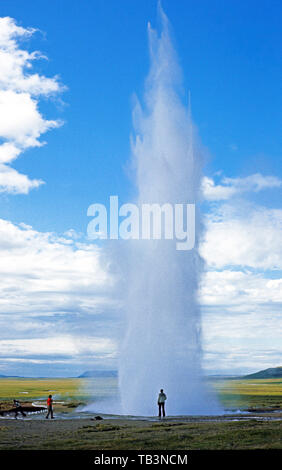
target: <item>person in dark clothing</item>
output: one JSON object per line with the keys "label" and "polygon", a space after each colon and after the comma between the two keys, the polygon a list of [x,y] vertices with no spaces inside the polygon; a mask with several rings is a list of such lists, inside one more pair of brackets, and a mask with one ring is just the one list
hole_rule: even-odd
{"label": "person in dark clothing", "polygon": [[48,399],[47,400],[47,406],[48,412],[46,416],[46,419],[48,419],[48,418],[51,413],[51,419],[54,419],[53,412],[53,402],[52,395],[49,395]]}
{"label": "person in dark clothing", "polygon": [[163,390],[164,389],[161,389],[158,398],[159,416],[161,419],[161,413],[164,418],[165,416],[165,401],[167,398]]}
{"label": "person in dark clothing", "polygon": [[21,413],[24,418],[26,415],[23,410],[21,405],[19,401],[14,399],[13,402],[13,407],[15,407],[15,418],[17,418],[19,412]]}

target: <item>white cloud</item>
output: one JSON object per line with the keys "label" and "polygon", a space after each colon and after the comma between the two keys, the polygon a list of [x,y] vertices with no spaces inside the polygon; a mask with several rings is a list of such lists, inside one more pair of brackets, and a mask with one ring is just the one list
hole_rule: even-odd
{"label": "white cloud", "polygon": [[113,328],[118,301],[114,297],[115,280],[110,271],[102,250],[92,243],[85,242],[72,230],[62,236],[50,232],[46,233],[40,232],[25,224],[14,224],[6,220],[0,219],[0,327],[1,331],[0,350],[0,362],[3,370],[9,370],[9,363],[20,364],[20,360],[26,357],[26,364],[50,364],[50,360],[55,363],[68,364],[69,370],[74,363],[80,367],[115,361],[116,349],[116,331],[109,330],[109,317]]}
{"label": "white cloud", "polygon": [[32,62],[38,59],[45,59],[47,58],[38,51],[34,51],[30,53],[26,50],[19,49],[19,41],[24,38],[30,38],[37,30],[33,28],[25,28],[18,26],[13,18],[7,17],[0,17],[0,88],[6,90],[12,90],[18,92],[27,92],[33,95],[48,95],[55,92],[61,91],[63,88],[59,82],[57,77],[49,78],[35,73],[31,74]]}
{"label": "white cloud", "polygon": [[45,183],[41,180],[31,179],[28,176],[18,172],[14,169],[6,165],[0,164],[0,192],[7,192],[15,194],[27,194],[32,189],[37,188]]}
{"label": "white cloud", "polygon": [[0,18],[0,138],[3,142],[0,146],[0,192],[26,194],[32,189],[38,187],[42,184],[42,180],[30,180],[27,175],[22,175],[10,167],[11,162],[15,160],[23,151],[29,148],[43,146],[44,142],[40,141],[41,135],[53,128],[59,127],[62,123],[58,120],[48,120],[43,117],[38,108],[40,95],[47,96],[64,90],[57,77],[49,78],[32,72],[32,61],[44,58],[38,51],[30,52],[19,48],[19,43],[22,38],[30,37],[36,30],[17,26],[15,20],[8,17]]}
{"label": "white cloud", "polygon": [[206,216],[206,230],[200,252],[210,267],[219,268],[230,265],[237,266],[244,266],[262,269],[281,269],[282,263],[282,246],[281,242],[282,224],[282,209],[269,209],[255,206],[246,208],[242,205],[238,208],[226,204],[215,209]]}
{"label": "white cloud", "polygon": [[14,37],[18,37],[23,36],[21,37],[32,35],[35,30],[36,29],[30,28],[26,29],[20,26],[16,25],[15,20],[9,17],[3,17],[2,19],[1,17],[0,28],[1,32],[0,39],[0,46],[10,47],[11,48],[15,46],[15,44]]}
{"label": "white cloud", "polygon": [[202,181],[202,192],[205,199],[211,201],[227,200],[234,196],[248,192],[258,192],[262,190],[281,187],[282,183],[282,180],[273,176],[265,176],[258,173],[242,178],[233,178],[223,177],[218,185],[217,185],[211,177],[204,177]]}
{"label": "white cloud", "polygon": [[282,210],[263,207],[253,204],[248,204],[241,200],[239,204],[235,201],[213,205],[205,216],[206,228],[200,248],[200,252],[206,263],[206,269],[201,281],[199,292],[199,299],[202,306],[203,320],[204,366],[210,371],[218,372],[241,373],[281,365],[281,344],[280,331],[281,327],[282,283],[281,273],[282,267],[282,247],[281,243],[282,225]]}
{"label": "white cloud", "polygon": [[202,334],[204,357],[203,365],[209,372],[218,373],[218,372],[240,374],[281,365],[281,328],[282,316],[281,312],[282,298],[282,279],[270,279],[264,278],[263,274],[238,272],[224,270],[219,272],[208,272],[203,280],[200,295],[200,301],[202,305]]}
{"label": "white cloud", "polygon": [[215,306],[220,308],[224,307],[225,312],[229,311],[237,314],[249,312],[258,308],[258,305],[266,306],[273,311],[281,308],[282,300],[282,279],[271,279],[265,278],[263,273],[259,273],[236,271],[231,271],[227,269],[221,271],[210,271],[206,272],[202,279],[200,292],[201,304],[211,307]]}
{"label": "white cloud", "polygon": [[64,336],[54,335],[47,338],[18,339],[0,340],[0,357],[12,355],[19,356],[56,356],[64,355],[69,356],[74,356],[82,354],[112,354],[116,349],[116,345],[112,340],[108,338],[82,337],[78,340],[70,335]]}
{"label": "white cloud", "polygon": [[31,315],[53,315],[59,312],[95,313],[100,312],[101,308],[110,308],[113,302],[107,293],[114,281],[102,259],[101,250],[94,245],[80,242],[79,246],[71,239],[60,237],[52,233],[42,233],[24,225],[16,225],[0,219],[0,254],[1,258],[0,273],[0,313],[22,315],[26,318]]}
{"label": "white cloud", "polygon": [[[47,121],[41,116],[38,110],[37,103],[28,93],[19,93],[9,90],[6,91],[0,90],[0,136],[5,139],[10,143],[12,143],[18,148],[24,149],[31,147],[41,146],[42,144],[38,139],[41,134],[52,128],[60,126],[58,121]],[[8,146],[4,146],[4,150],[9,151]]]}
{"label": "white cloud", "polygon": [[231,374],[254,372],[260,369],[271,367],[281,366],[281,310],[273,312],[270,305],[265,311],[257,306],[255,309],[249,308],[246,303],[244,315],[238,315],[235,310],[232,315],[232,307],[229,311],[221,307],[217,308],[213,313],[207,312],[204,315],[203,328],[203,339],[205,346],[205,350],[204,367],[210,371],[219,372],[219,371]]}
{"label": "white cloud", "polygon": [[6,142],[0,146],[0,164],[7,163],[12,161],[18,157],[21,152],[21,150],[20,149],[15,146],[17,145],[10,143],[12,142]]}

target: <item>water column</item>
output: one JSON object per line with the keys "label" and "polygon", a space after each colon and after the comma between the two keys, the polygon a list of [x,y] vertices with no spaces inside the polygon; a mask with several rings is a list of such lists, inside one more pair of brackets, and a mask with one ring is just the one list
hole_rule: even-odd
{"label": "water column", "polygon": [[[200,219],[196,209],[196,241],[193,250],[177,250],[175,240],[127,240],[125,268],[126,286],[124,294],[125,314],[125,330],[120,350],[119,367],[119,384],[123,414],[142,415],[155,415],[157,411],[157,396],[162,387],[168,396],[167,411],[170,415],[188,414],[205,414],[217,411],[217,407],[202,378],[201,363],[201,319],[197,296],[198,283],[201,270],[201,261],[198,254],[198,241],[200,230]],[[145,85],[144,104],[136,103],[133,114],[134,136],[132,143],[133,162],[136,172],[137,203],[141,213],[143,203],[174,204],[197,204],[202,174],[202,155],[188,108],[183,102],[181,72],[170,37],[168,19],[160,8],[162,30],[159,35],[149,25],[148,30],[151,62],[149,74]]]}

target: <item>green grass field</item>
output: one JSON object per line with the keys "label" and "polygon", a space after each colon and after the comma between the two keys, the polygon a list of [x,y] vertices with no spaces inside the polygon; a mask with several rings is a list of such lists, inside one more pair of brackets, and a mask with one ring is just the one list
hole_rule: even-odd
{"label": "green grass field", "polygon": [[250,449],[282,449],[281,434],[281,421],[268,422],[255,420],[228,422],[171,422],[156,423],[141,421],[123,421],[109,420],[101,423],[85,419],[48,421],[43,419],[28,422],[24,420],[10,420],[0,424],[0,450],[115,450],[225,450]]}
{"label": "green grass field", "polygon": [[57,378],[36,379],[22,378],[0,378],[0,400],[9,400],[15,398],[20,399],[23,401],[28,401],[31,399],[42,399],[46,397],[51,393],[52,394],[56,393],[63,398],[74,398],[79,394],[79,390],[82,385],[81,379]]}
{"label": "green grass field", "polygon": [[251,380],[241,379],[229,379],[227,380],[217,380],[213,382],[213,385],[223,406],[228,409],[232,409],[236,408],[246,410],[252,408],[269,410],[274,409],[282,409],[282,379],[255,379]]}

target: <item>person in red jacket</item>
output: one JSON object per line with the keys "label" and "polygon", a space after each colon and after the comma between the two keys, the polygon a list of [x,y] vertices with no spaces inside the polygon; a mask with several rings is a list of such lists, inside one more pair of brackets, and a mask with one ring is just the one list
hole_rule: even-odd
{"label": "person in red jacket", "polygon": [[51,419],[54,419],[53,412],[53,402],[52,395],[49,395],[48,399],[47,400],[47,406],[48,412],[46,416],[46,419],[48,419],[50,413],[51,415]]}

